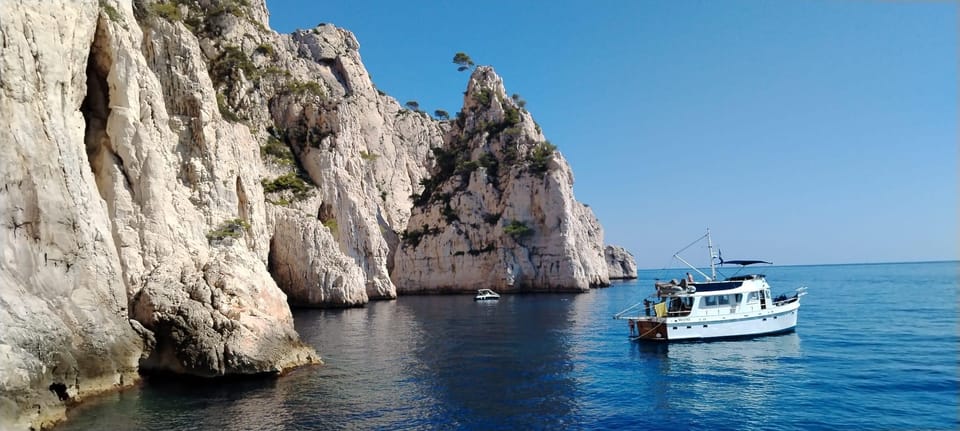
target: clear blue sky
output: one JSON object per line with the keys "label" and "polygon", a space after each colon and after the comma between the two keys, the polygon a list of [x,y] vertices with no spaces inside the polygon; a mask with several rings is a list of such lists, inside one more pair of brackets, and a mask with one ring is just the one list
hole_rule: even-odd
{"label": "clear blue sky", "polygon": [[285,33],[325,22],[351,30],[361,43],[360,53],[377,86],[401,102],[416,99],[424,110],[459,111],[468,74],[456,72],[452,54],[464,50],[479,64],[492,65],[503,78],[508,92],[521,94],[534,117],[574,168],[576,198],[592,207],[605,229],[606,242],[628,247],[642,268],[661,268],[670,262],[670,256],[710,227],[726,258],[765,258],[777,264],[851,263],[958,259],[958,53],[958,2],[941,1],[731,1],[485,1],[481,2],[353,1],[268,1],[273,29]]}

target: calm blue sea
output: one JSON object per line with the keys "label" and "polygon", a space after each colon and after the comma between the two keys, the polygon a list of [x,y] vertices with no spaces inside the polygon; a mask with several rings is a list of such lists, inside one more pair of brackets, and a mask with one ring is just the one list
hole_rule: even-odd
{"label": "calm blue sea", "polygon": [[300,370],[282,378],[209,384],[152,379],[139,388],[105,396],[76,408],[62,430],[223,430],[460,429],[491,430],[562,429],[768,430],[817,429],[885,430],[900,429],[958,429],[958,262],[774,267],[762,268],[775,293],[807,285],[796,333],[748,340],[660,345],[629,342],[627,324],[610,316],[650,293],[653,278],[680,278],[684,271],[641,271],[640,279],[578,295],[553,294],[507,295],[497,302],[474,302],[470,296],[422,296],[372,303],[363,309],[295,311],[296,326],[302,337],[322,354],[327,365]]}

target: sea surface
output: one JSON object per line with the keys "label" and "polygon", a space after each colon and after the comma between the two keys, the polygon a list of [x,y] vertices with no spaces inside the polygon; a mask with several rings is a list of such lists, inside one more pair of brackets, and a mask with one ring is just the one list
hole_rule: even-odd
{"label": "sea surface", "polygon": [[770,267],[756,268],[766,274],[774,295],[807,285],[795,333],[744,340],[674,344],[645,344],[629,341],[626,321],[612,320],[612,315],[650,294],[654,278],[680,278],[685,270],[640,271],[640,279],[581,294],[504,295],[499,301],[474,302],[471,296],[413,296],[346,310],[295,310],[296,330],[323,355],[326,365],[299,370],[284,377],[212,383],[151,378],[138,388],[100,397],[71,410],[68,422],[57,430],[306,430],[433,429],[516,430],[544,429],[763,430],[824,429],[876,430],[958,429],[958,262]]}

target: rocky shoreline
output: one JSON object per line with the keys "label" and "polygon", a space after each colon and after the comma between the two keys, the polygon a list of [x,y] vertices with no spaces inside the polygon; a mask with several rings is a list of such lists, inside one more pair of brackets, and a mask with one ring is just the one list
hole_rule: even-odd
{"label": "rocky shoreline", "polygon": [[[64,418],[67,406],[99,393],[136,384],[140,371],[207,377],[272,374],[320,361],[320,354],[300,341],[288,306],[349,307],[418,292],[452,292],[484,286],[506,291],[585,291],[637,271],[628,253],[605,257],[602,228],[593,213],[572,196],[573,175],[558,149],[549,144],[529,113],[510,98],[492,67],[477,67],[470,76],[463,109],[456,120],[438,119],[404,107],[375,87],[361,61],[358,40],[348,31],[328,24],[282,36],[269,29],[265,1],[219,1],[85,0],[51,8],[32,0],[0,2],[0,112],[4,112],[0,174],[0,429],[40,429]],[[449,159],[462,148],[469,157]]]}

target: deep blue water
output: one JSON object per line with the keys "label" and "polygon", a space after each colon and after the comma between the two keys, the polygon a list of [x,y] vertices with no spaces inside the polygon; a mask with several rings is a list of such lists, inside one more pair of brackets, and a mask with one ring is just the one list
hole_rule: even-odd
{"label": "deep blue water", "polygon": [[475,303],[470,296],[418,296],[373,303],[362,309],[294,311],[297,329],[322,355],[327,365],[300,370],[279,379],[225,382],[219,385],[152,379],[139,388],[105,396],[76,408],[62,430],[101,429],[161,430],[442,429],[512,430],[531,429],[757,429],[958,429],[958,336],[957,301],[959,262],[775,267],[762,268],[775,293],[808,285],[796,333],[735,341],[657,345],[629,342],[627,324],[610,316],[650,293],[653,278],[679,278],[684,272],[641,271],[641,279],[582,294],[505,295],[500,301]]}

